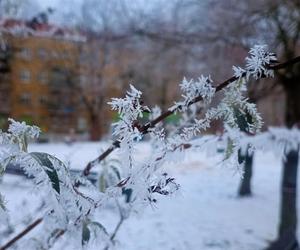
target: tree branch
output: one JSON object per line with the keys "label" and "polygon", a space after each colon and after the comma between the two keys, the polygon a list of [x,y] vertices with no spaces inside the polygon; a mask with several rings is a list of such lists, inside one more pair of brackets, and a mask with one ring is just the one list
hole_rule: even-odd
{"label": "tree branch", "polygon": [[26,228],[20,233],[13,238],[0,248],[0,250],[5,250],[10,247],[20,239],[27,234],[38,225],[42,222],[43,218],[39,218],[36,220]]}

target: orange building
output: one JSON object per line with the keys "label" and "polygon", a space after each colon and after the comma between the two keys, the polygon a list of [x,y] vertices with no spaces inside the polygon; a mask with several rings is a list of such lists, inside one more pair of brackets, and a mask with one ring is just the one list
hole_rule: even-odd
{"label": "orange building", "polygon": [[58,133],[67,133],[72,129],[79,131],[86,130],[87,122],[82,122],[85,118],[84,112],[80,104],[80,98],[76,93],[75,85],[79,78],[79,53],[80,47],[86,38],[79,32],[72,30],[64,29],[47,24],[43,24],[14,20],[5,20],[0,23],[0,31],[7,48],[6,52],[9,58],[8,63],[9,71],[0,78],[0,112],[2,120],[11,117],[39,125],[43,131],[48,131]]}

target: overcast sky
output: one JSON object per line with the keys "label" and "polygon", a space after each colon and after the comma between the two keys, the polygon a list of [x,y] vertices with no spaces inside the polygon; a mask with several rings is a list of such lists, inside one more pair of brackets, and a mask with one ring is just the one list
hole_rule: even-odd
{"label": "overcast sky", "polygon": [[80,17],[80,13],[82,2],[82,0],[63,0],[65,1],[59,0],[29,0],[31,7],[25,14],[27,17],[32,16],[50,7],[56,10],[55,11],[51,16],[50,18],[50,22],[61,23],[68,21],[71,21],[68,19],[75,19],[79,17]]}
{"label": "overcast sky", "polygon": [[[161,22],[167,23],[176,17],[183,25],[186,20],[188,20],[186,10],[194,12],[193,14],[197,16],[201,16],[197,7],[194,11],[193,6],[187,5],[189,9],[186,9],[186,2],[183,0],[12,0],[18,3],[19,13],[12,13],[8,15],[14,18],[20,18],[29,19],[50,7],[54,9],[54,13],[49,16],[50,23],[54,23],[60,25],[76,26],[79,25],[88,26],[93,29],[101,29],[101,15],[107,19],[114,27],[118,27],[118,23],[123,24],[128,20],[134,20],[141,25],[142,25],[145,16],[148,16],[151,24],[151,17],[155,21],[158,17]],[[178,12],[175,8],[180,8],[184,11],[178,16]]]}
{"label": "overcast sky", "polygon": [[[56,22],[60,22],[64,19],[68,19],[68,16],[72,16],[76,18],[81,18],[81,8],[83,3],[86,4],[89,2],[95,2],[95,4],[100,3],[94,8],[97,9],[101,5],[101,1],[85,0],[28,0],[32,6],[36,6],[32,9],[31,7],[30,9],[32,12],[35,8],[35,15],[39,11],[44,10],[48,7],[52,7],[56,10],[55,12],[50,20]],[[129,8],[142,8],[145,12],[149,11],[153,11],[153,8],[157,8],[159,6],[163,6],[162,10],[163,9],[167,9],[167,6],[171,6],[174,0],[124,0]],[[110,0],[105,0],[108,1]]]}

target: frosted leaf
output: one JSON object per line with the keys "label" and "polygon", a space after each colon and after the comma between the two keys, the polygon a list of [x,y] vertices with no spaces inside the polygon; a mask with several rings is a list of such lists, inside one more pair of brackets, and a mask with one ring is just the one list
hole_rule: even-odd
{"label": "frosted leaf", "polygon": [[212,86],[212,81],[210,77],[211,76],[205,77],[202,74],[198,79],[198,81],[194,81],[192,78],[189,82],[185,77],[183,80],[181,84],[180,85],[182,92],[183,90],[183,95],[186,99],[190,99],[191,100],[197,97],[197,96],[201,96],[204,100],[209,102],[213,96],[215,92],[215,90]]}
{"label": "frosted leaf", "polygon": [[187,141],[191,140],[192,138],[198,134],[199,134],[204,131],[208,128],[210,127],[211,120],[213,119],[214,115],[214,113],[209,110],[208,110],[205,115],[205,118],[198,120],[199,119],[194,119],[194,123],[191,126],[183,128],[182,133],[180,134],[182,138],[183,138]]}
{"label": "frosted leaf", "polygon": [[242,67],[233,66],[234,76],[238,78],[244,77],[243,76],[246,72],[247,71],[241,68]]}
{"label": "frosted leaf", "polygon": [[4,214],[3,213],[5,209],[5,204],[3,196],[0,194],[0,222],[1,220],[1,214],[3,217]]}
{"label": "frosted leaf", "polygon": [[212,85],[212,81],[210,77],[211,76],[206,77],[202,75],[198,78],[197,82],[192,79],[188,81],[185,77],[179,86],[182,92],[182,96],[184,100],[180,102],[176,102],[174,106],[169,109],[169,110],[173,111],[179,108],[184,111],[185,111],[190,103],[197,97],[202,97],[203,101],[203,102],[207,104],[211,102],[211,100],[215,93],[215,89]]}
{"label": "frosted leaf", "polygon": [[223,99],[215,110],[216,118],[223,119],[224,123],[228,126],[235,128],[239,128],[241,124],[240,123],[241,118],[246,122],[247,132],[253,133],[257,132],[261,129],[262,125],[262,119],[260,115],[257,110],[255,103],[249,103],[248,98],[244,97],[243,94],[246,89],[246,85],[243,79],[240,78],[225,88],[224,93],[224,97]]}
{"label": "frosted leaf", "polygon": [[154,108],[152,108],[149,119],[152,120],[153,120],[160,116],[162,112],[160,107],[156,105]]}
{"label": "frosted leaf", "polygon": [[9,124],[8,132],[17,137],[23,136],[27,136],[29,138],[36,138],[39,136],[40,130],[37,126],[32,126],[28,125],[24,122],[18,122],[10,118],[9,117],[10,126]]}
{"label": "frosted leaf", "polygon": [[140,103],[140,100],[142,93],[136,89],[133,85],[130,85],[130,91],[127,91],[127,94],[125,98],[112,98],[112,101],[107,103],[112,106],[112,110],[117,110],[121,118],[124,118],[128,116],[128,119],[137,119],[139,116],[142,117],[142,113],[143,111],[142,107]]}
{"label": "frosted leaf", "polygon": [[250,52],[250,56],[246,58],[246,68],[247,74],[252,76],[256,79],[263,77],[267,77],[274,76],[274,74],[273,70],[268,69],[267,67],[271,64],[278,61],[274,53],[267,52],[267,46],[265,45],[255,45],[254,47],[250,49],[249,54]]}
{"label": "frosted leaf", "polygon": [[137,131],[135,126],[139,117],[143,117],[143,111],[149,108],[142,105],[140,100],[142,93],[136,89],[133,85],[130,85],[130,91],[127,91],[125,98],[112,98],[112,102],[108,102],[112,109],[118,111],[119,116],[121,120],[113,124],[114,128],[113,135],[122,135],[126,133],[131,132],[136,134],[136,138],[138,138],[142,135],[138,135]]}

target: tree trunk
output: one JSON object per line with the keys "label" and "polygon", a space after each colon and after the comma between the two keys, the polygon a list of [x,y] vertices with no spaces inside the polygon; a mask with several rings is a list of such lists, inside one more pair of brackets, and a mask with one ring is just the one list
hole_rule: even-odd
{"label": "tree trunk", "polygon": [[291,238],[296,242],[297,217],[296,202],[297,177],[298,159],[298,150],[288,152],[286,160],[284,163],[283,175],[282,180],[282,186],[281,190],[282,202],[280,218],[279,235],[280,237],[284,237],[285,234],[291,234]]}
{"label": "tree trunk", "polygon": [[[282,182],[281,193],[281,199],[280,220],[279,224],[278,237],[276,241],[267,249],[270,250],[299,250],[299,245],[296,237],[297,221],[296,196],[297,198],[297,175],[299,156],[299,147],[298,150],[294,150],[287,153],[286,158],[283,167]],[[284,84],[286,96],[286,123],[289,128],[293,126],[299,125],[300,119],[300,84],[299,77],[294,77],[294,78],[286,80]]]}
{"label": "tree trunk", "polygon": [[251,196],[252,195],[251,188],[251,181],[253,165],[253,154],[249,154],[248,150],[244,153],[246,154],[242,154],[240,150],[239,153],[239,161],[240,163],[244,162],[244,170],[243,177],[241,180],[238,192],[238,195],[241,197]]}
{"label": "tree trunk", "polygon": [[100,117],[96,117],[92,116],[90,120],[90,140],[93,141],[99,141],[101,139],[103,131],[102,130],[102,124],[99,118]]}
{"label": "tree trunk", "polygon": [[299,246],[297,240],[296,234],[297,224],[296,194],[297,184],[298,153],[297,149],[288,153],[286,157],[286,161],[284,163],[282,180],[281,195],[281,203],[280,220],[279,227],[278,238],[267,250],[299,250]]}

